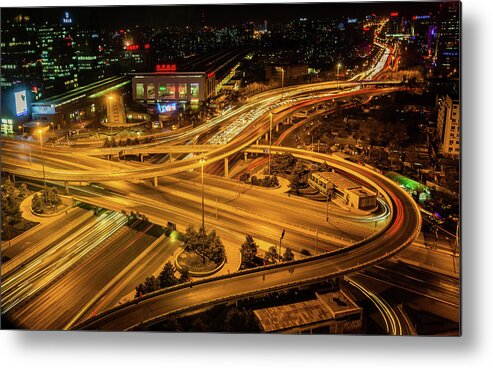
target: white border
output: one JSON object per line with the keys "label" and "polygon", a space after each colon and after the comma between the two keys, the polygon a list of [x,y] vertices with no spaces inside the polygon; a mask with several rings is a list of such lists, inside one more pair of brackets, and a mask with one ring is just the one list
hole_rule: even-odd
{"label": "white border", "polygon": [[[462,214],[463,234],[463,338],[405,338],[329,336],[287,336],[203,334],[108,333],[74,332],[47,332],[0,331],[0,362],[1,366],[70,367],[90,367],[94,366],[121,367],[187,366],[208,367],[234,366],[245,367],[260,366],[277,367],[391,367],[489,367],[493,359],[493,345],[490,336],[493,331],[492,319],[493,243],[491,236],[492,218],[489,214],[492,210],[492,151],[493,123],[491,91],[493,87],[491,62],[493,58],[491,2],[484,0],[464,0],[463,5],[463,82],[462,99],[463,115],[462,130],[463,210]],[[2,7],[33,6],[113,5],[137,5],[138,1],[86,1],[79,1],[75,4],[63,1],[2,0]],[[176,3],[161,1],[143,1],[147,4]],[[191,1],[202,5],[208,1]],[[217,1],[214,3],[229,3],[232,1]]]}

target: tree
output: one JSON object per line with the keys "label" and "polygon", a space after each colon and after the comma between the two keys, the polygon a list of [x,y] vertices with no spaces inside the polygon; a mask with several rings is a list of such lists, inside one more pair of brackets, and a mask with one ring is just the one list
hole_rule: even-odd
{"label": "tree", "polygon": [[176,268],[170,263],[172,262],[167,262],[163,268],[157,279],[161,288],[165,288],[168,287],[173,286],[179,283],[178,279],[175,276]]}
{"label": "tree", "polygon": [[307,249],[303,248],[300,253],[305,256],[310,256],[311,254]]}
{"label": "tree", "polygon": [[2,184],[1,199],[1,207],[2,227],[5,225],[13,226],[13,225],[21,220],[21,216],[22,212],[20,209],[20,202],[18,198],[17,191],[13,183],[8,179]]}
{"label": "tree", "polygon": [[279,256],[277,250],[278,249],[274,246],[271,246],[268,250],[268,251],[265,255],[265,260],[268,262],[275,262],[278,260]]}
{"label": "tree", "polygon": [[144,287],[145,293],[150,293],[154,291],[159,289],[159,285],[158,280],[153,276],[151,276],[145,279]]}
{"label": "tree", "polygon": [[19,198],[23,198],[22,199],[26,197],[28,193],[28,189],[26,184],[24,183],[22,183],[19,189]]}
{"label": "tree", "polygon": [[258,246],[251,235],[247,235],[244,242],[243,243],[240,250],[242,258],[242,264],[246,267],[251,267],[255,266],[255,260],[258,248]]}
{"label": "tree", "polygon": [[39,197],[37,193],[35,193],[32,199],[32,208],[35,213],[40,213],[42,212],[44,208],[44,204],[40,196]]}
{"label": "tree", "polygon": [[41,193],[44,198],[44,203],[49,206],[56,206],[60,204],[61,202],[57,189],[53,187],[49,187],[45,190],[43,189]]}
{"label": "tree", "polygon": [[188,227],[186,231],[184,242],[185,249],[195,253],[201,257],[203,264],[208,260],[218,264],[226,260],[226,255],[224,246],[215,231],[211,231],[208,235],[205,229],[201,227],[197,233],[192,227]]}
{"label": "tree", "polygon": [[245,312],[237,308],[231,308],[227,313],[225,317],[224,324],[224,330],[228,332],[243,332],[248,328],[250,316]]}
{"label": "tree", "polygon": [[295,166],[293,170],[292,178],[291,183],[291,189],[295,194],[299,194],[299,190],[305,185],[304,178],[305,173],[303,163],[298,161]]}
{"label": "tree", "polygon": [[288,248],[287,247],[282,257],[283,262],[291,261],[294,260],[294,255],[292,251]]}
{"label": "tree", "polygon": [[190,277],[188,268],[185,267],[181,272],[180,278],[178,279],[179,283],[184,283],[190,281]]}

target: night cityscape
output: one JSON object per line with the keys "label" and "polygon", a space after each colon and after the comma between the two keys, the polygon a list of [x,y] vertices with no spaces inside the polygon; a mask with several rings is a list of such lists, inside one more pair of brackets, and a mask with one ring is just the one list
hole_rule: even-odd
{"label": "night cityscape", "polygon": [[426,2],[87,7],[1,8],[1,329],[391,335],[461,336],[461,171],[461,2]]}

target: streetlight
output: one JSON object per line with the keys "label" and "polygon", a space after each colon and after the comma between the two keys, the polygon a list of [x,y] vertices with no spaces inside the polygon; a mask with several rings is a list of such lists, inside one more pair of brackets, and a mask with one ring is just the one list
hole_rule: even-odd
{"label": "streetlight", "polygon": [[342,66],[341,63],[338,63],[337,66],[337,73],[336,77],[337,83],[337,87],[339,90],[339,74],[341,66]]}
{"label": "streetlight", "polygon": [[270,125],[269,142],[269,166],[268,164],[269,172],[269,178],[271,175],[271,153],[272,135],[272,130],[273,116],[272,112],[269,113],[270,119]]}
{"label": "streetlight", "polygon": [[205,231],[205,215],[204,196],[204,165],[208,159],[202,158],[198,160],[201,164],[201,176],[202,196],[202,227]]}
{"label": "streetlight", "polygon": [[281,72],[282,91],[281,100],[283,99],[284,91],[284,74],[285,72],[283,67],[275,67],[275,69],[276,71]]}
{"label": "streetlight", "polygon": [[112,107],[112,103],[113,97],[111,94],[108,98],[109,104],[107,114],[107,121],[110,125],[110,129],[112,132],[112,126],[110,120],[111,113]]}
{"label": "streetlight", "polygon": [[47,188],[46,185],[45,168],[44,155],[42,139],[42,130],[40,129],[38,130],[40,143],[41,148],[42,160],[43,178],[45,194],[46,196],[46,192]]}

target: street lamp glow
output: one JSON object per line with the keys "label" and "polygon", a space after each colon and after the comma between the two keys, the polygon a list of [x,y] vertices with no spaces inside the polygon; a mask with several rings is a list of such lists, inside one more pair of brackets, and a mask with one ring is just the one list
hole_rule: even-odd
{"label": "street lamp glow", "polygon": [[201,163],[201,176],[202,196],[202,227],[205,231],[205,215],[204,196],[204,164],[205,164],[207,160],[206,158],[202,158],[197,162]]}
{"label": "street lamp glow", "polygon": [[46,189],[47,191],[46,183],[45,168],[44,155],[42,137],[42,129],[40,129],[38,130],[41,149],[42,159],[43,179],[45,194],[46,197]]}

